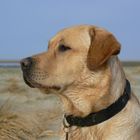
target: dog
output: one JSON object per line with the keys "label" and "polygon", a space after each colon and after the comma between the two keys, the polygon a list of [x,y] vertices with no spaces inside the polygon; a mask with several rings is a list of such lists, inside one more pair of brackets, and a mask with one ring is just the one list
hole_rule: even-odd
{"label": "dog", "polygon": [[64,29],[57,33],[48,43],[48,51],[21,60],[21,65],[25,82],[32,88],[38,88],[47,94],[50,93],[54,93],[61,98],[64,108],[64,119],[63,123],[64,127],[63,135],[62,139],[67,140],[140,140],[140,103],[134,94],[131,90],[131,86],[128,80],[127,80],[121,64],[117,56],[120,52],[121,46],[112,33],[102,28],[90,25],[80,25]]}

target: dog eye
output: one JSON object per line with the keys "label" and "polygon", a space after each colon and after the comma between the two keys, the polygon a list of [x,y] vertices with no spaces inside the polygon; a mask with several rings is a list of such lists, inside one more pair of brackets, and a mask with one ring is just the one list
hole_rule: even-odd
{"label": "dog eye", "polygon": [[70,47],[63,45],[59,45],[58,49],[60,52],[64,52],[71,49]]}

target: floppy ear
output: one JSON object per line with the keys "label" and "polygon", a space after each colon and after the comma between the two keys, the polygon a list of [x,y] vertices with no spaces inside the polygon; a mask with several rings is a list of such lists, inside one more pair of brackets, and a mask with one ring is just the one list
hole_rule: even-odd
{"label": "floppy ear", "polygon": [[115,55],[119,54],[120,50],[120,44],[115,38],[112,34],[102,29],[98,28],[91,28],[89,32],[89,34],[91,38],[91,42],[90,47],[88,52],[87,61],[87,65],[90,70],[94,70],[106,63],[109,58],[113,55]]}

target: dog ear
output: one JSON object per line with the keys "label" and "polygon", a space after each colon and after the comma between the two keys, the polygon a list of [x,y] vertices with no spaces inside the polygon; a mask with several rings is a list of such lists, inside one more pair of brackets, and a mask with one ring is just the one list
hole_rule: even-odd
{"label": "dog ear", "polygon": [[112,34],[102,29],[98,28],[91,28],[89,32],[89,33],[91,40],[90,48],[89,49],[87,59],[87,65],[90,70],[94,70],[98,68],[107,62],[107,61],[112,55],[116,55],[119,54],[120,50],[120,46],[121,46],[120,44],[115,38]]}

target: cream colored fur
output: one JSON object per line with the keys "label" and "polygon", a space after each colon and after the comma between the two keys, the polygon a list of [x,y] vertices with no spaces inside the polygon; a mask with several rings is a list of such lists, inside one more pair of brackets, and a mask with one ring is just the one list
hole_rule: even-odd
{"label": "cream colored fur", "polygon": [[[36,82],[37,87],[46,92],[47,91],[52,92],[52,90],[60,97],[63,103],[64,110],[64,114],[71,114],[77,116],[85,116],[92,112],[95,112],[107,107],[119,98],[123,93],[125,86],[125,80],[126,78],[119,60],[117,56],[118,55],[114,55],[115,51],[113,49],[112,53],[108,52],[109,56],[105,56],[107,60],[101,65],[95,69],[91,70],[87,65],[87,60],[89,48],[91,43],[91,39],[89,31],[93,28],[95,30],[95,34],[100,33],[97,37],[102,40],[102,36],[100,34],[105,37],[109,34],[112,38],[112,34],[105,30],[94,26],[82,25],[84,26],[77,26],[65,29],[59,32],[49,43],[49,50],[43,53],[32,57],[36,62],[36,63],[32,72],[33,76],[29,78],[26,75],[28,82],[33,84]],[[102,123],[95,126],[87,127],[71,127],[69,134],[69,140],[140,140],[140,106],[139,102],[133,93],[131,93],[131,98],[124,109],[116,115],[110,119]],[[58,48],[60,44],[64,44],[70,47],[71,49],[64,52],[60,52]],[[94,52],[94,54],[102,55],[102,49],[97,52]],[[60,87],[60,90],[53,89],[54,85],[56,87]],[[65,140],[65,134],[62,129],[62,131],[64,138],[61,139]],[[111,44],[110,49],[115,48],[113,48],[115,44]],[[39,72],[40,79],[36,76]],[[99,44],[103,42],[99,40],[97,43]],[[98,48],[97,44],[93,49]],[[105,38],[106,44],[108,44],[107,40]],[[98,60],[98,56],[96,59]]]}

